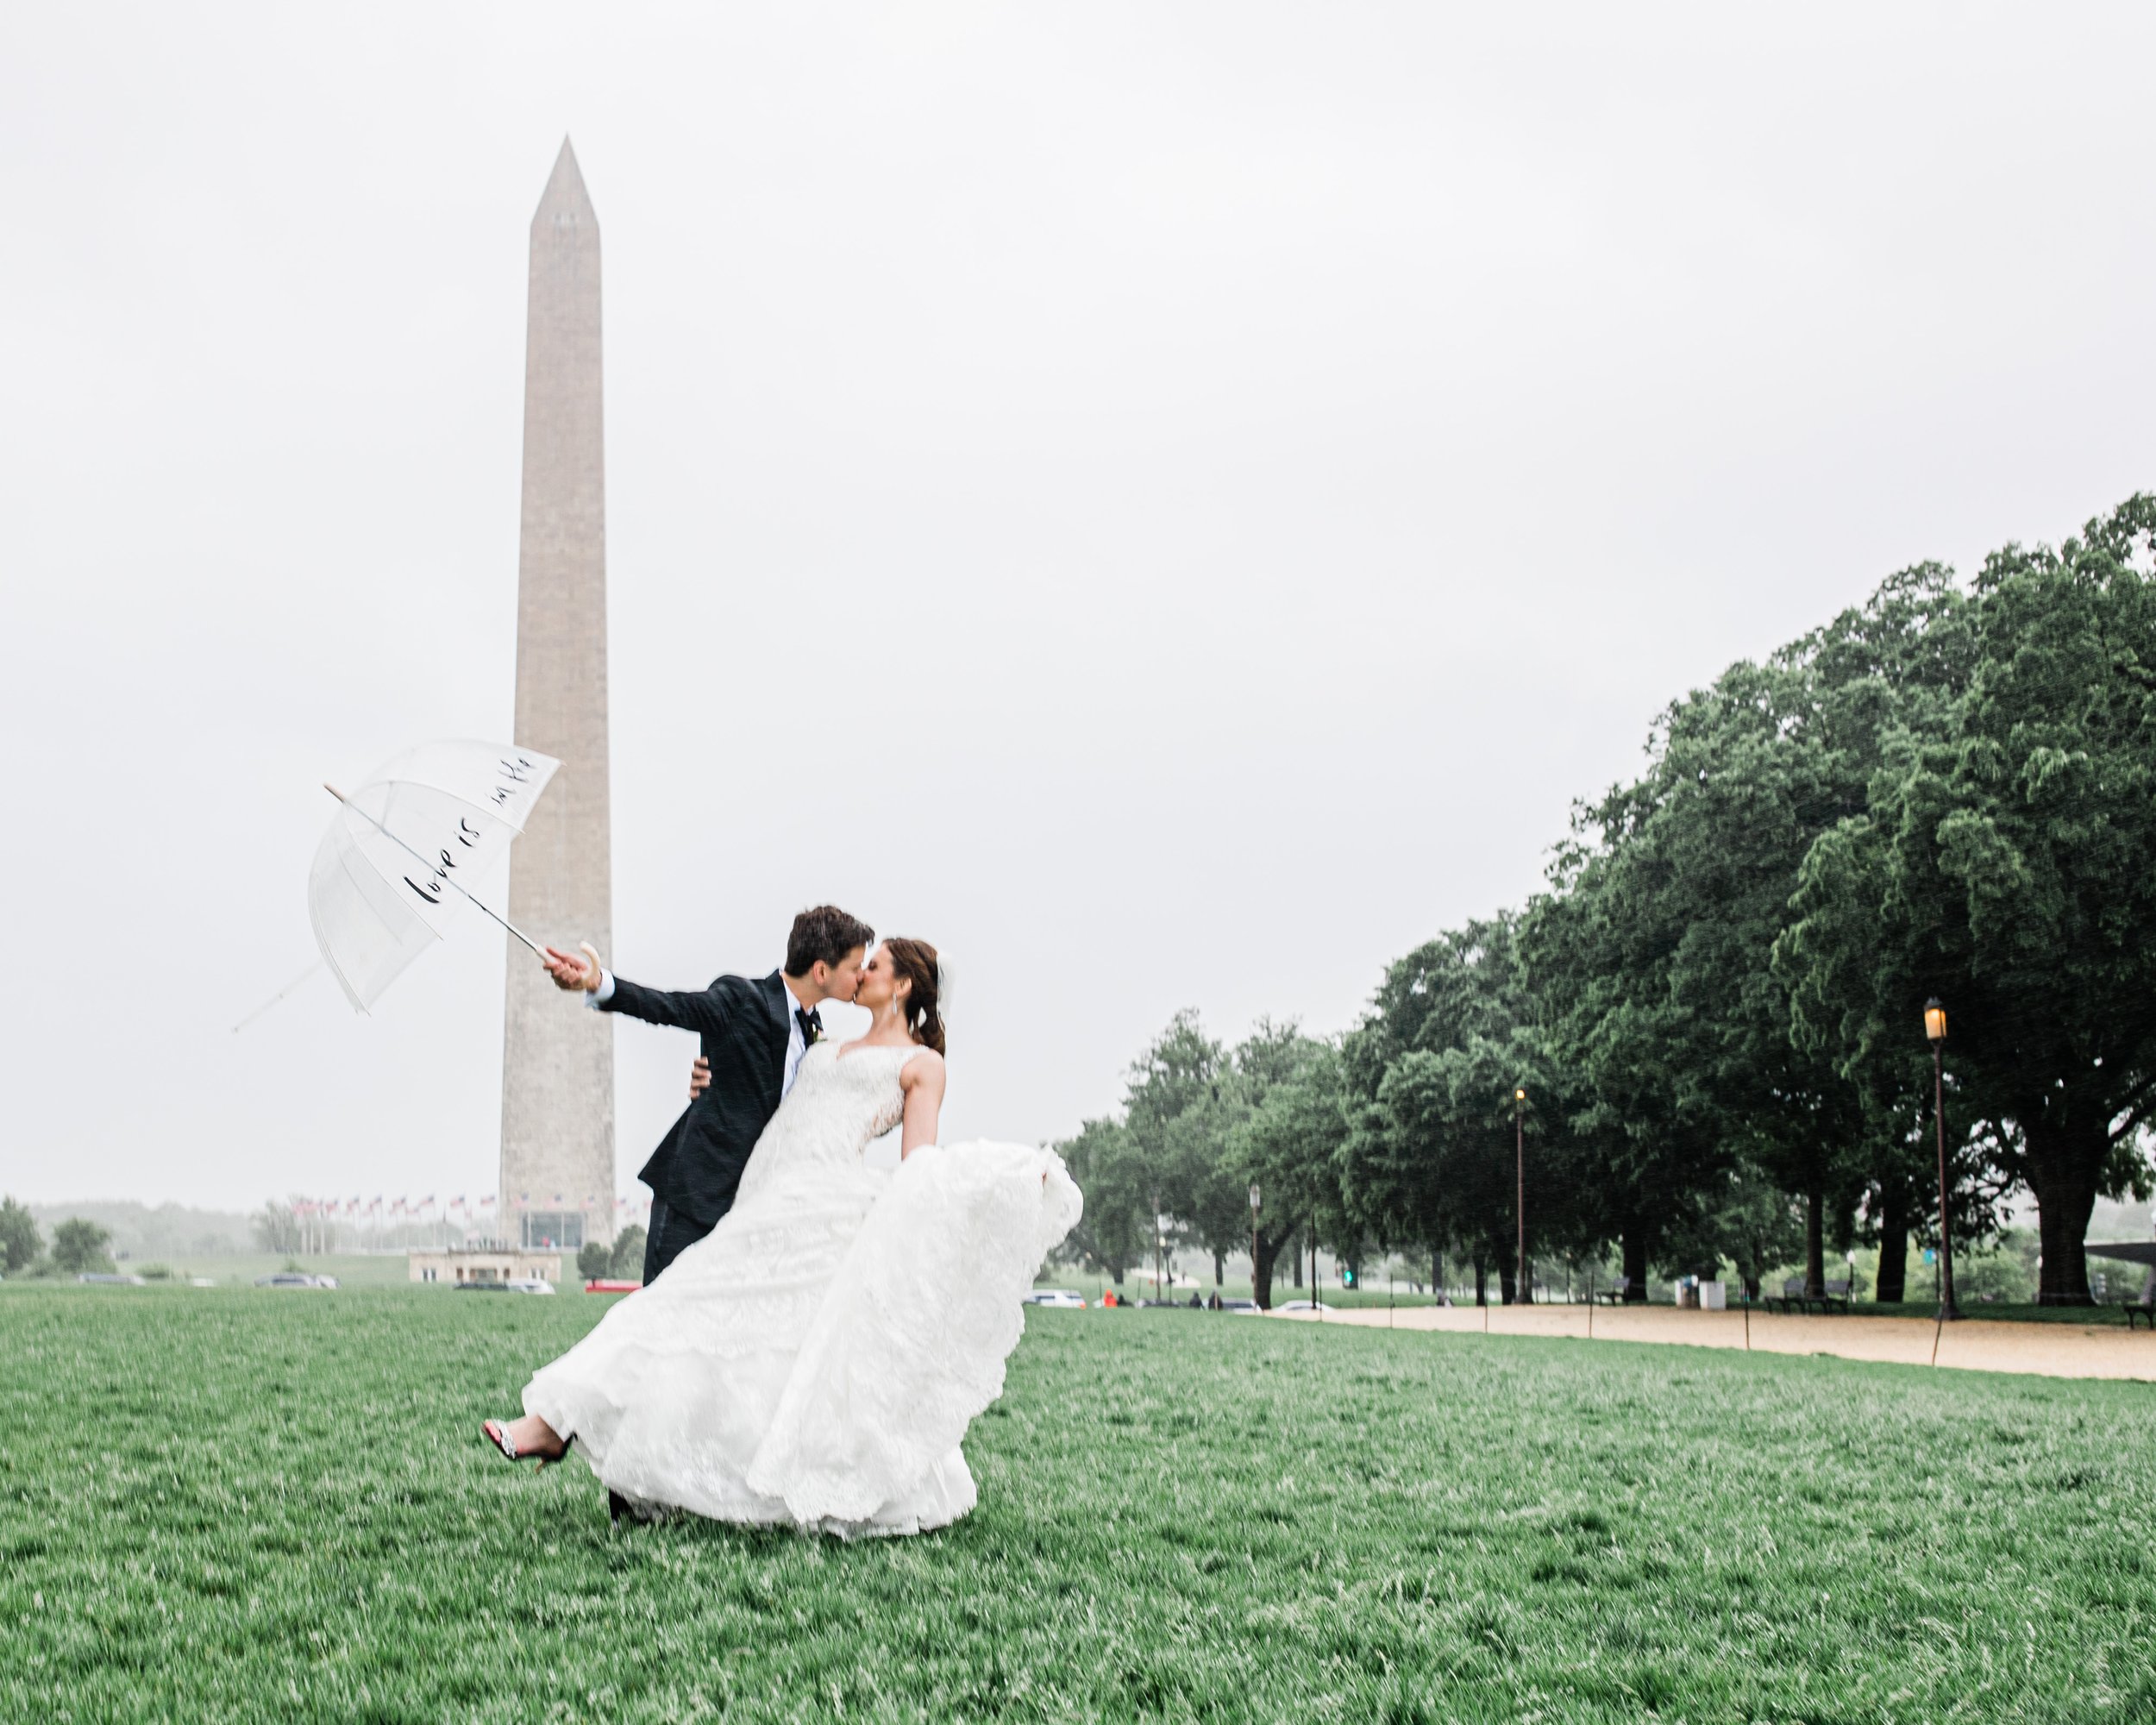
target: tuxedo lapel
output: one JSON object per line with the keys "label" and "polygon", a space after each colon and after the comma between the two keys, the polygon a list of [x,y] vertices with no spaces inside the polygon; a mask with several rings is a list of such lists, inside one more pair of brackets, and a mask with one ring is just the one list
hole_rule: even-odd
{"label": "tuxedo lapel", "polygon": [[784,985],[780,971],[775,970],[758,985],[764,996],[774,1041],[774,1063],[779,1082],[783,1087],[785,1064],[789,1038],[788,1014],[792,999]]}

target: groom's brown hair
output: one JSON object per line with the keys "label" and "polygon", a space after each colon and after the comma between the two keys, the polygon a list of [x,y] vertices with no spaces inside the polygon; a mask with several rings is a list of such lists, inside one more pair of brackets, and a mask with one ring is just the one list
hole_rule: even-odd
{"label": "groom's brown hair", "polygon": [[818,961],[836,967],[856,948],[864,947],[874,939],[874,931],[868,925],[834,906],[821,906],[803,911],[795,919],[789,936],[785,966],[786,975],[805,977]]}

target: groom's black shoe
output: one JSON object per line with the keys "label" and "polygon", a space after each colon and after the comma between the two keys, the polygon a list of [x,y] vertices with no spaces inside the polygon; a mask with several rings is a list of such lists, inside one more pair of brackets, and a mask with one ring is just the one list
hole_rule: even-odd
{"label": "groom's black shoe", "polygon": [[617,1527],[633,1517],[630,1503],[620,1493],[610,1490],[608,1495],[611,1522]]}

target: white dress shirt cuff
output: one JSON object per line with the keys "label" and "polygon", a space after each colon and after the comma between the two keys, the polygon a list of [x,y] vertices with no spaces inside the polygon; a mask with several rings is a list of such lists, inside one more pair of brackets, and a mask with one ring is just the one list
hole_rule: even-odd
{"label": "white dress shirt cuff", "polygon": [[597,990],[587,993],[586,1004],[588,1009],[596,1009],[611,1000],[615,992],[615,980],[610,972],[602,968],[600,971],[600,982]]}

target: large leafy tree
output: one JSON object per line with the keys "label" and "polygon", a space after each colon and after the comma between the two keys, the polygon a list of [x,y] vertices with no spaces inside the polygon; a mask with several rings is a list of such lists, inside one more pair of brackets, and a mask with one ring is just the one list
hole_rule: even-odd
{"label": "large leafy tree", "polygon": [[1514,1092],[1523,1086],[1529,1094],[1526,1214],[1529,1251],[1568,1250],[1581,1242],[1583,1216],[1576,1139],[1564,1126],[1571,1109],[1546,1055],[1518,952],[1516,917],[1502,913],[1439,936],[1389,968],[1366,1017],[1343,1045],[1343,1066],[1352,1099],[1351,1126],[1338,1157],[1344,1197],[1352,1216],[1388,1245],[1418,1243],[1435,1258],[1454,1249],[1475,1264],[1479,1300],[1487,1268],[1495,1267],[1505,1301],[1519,1298],[1520,1165]]}
{"label": "large leafy tree", "polygon": [[1683,926],[1660,891],[1662,875],[1649,854],[1619,847],[1628,835],[1620,827],[1597,846],[1576,842],[1562,849],[1552,873],[1555,890],[1530,905],[1520,939],[1553,1070],[1564,1074],[1573,1105],[1565,1126],[1580,1148],[1583,1200],[1595,1206],[1598,1233],[1619,1242],[1628,1301],[1644,1301],[1648,1274],[1671,1232],[1694,1218],[1705,1197],[1727,1179],[1731,1153],[1691,1054],[1684,1007],[1670,988],[1670,960]]}
{"label": "large leafy tree", "polygon": [[2056,549],[2010,547],[1988,559],[1970,602],[1971,674],[1938,724],[1907,727],[1872,786],[1867,809],[1822,838],[1807,862],[1784,962],[1808,1026],[1851,1072],[1899,1071],[1908,1089],[1923,1085],[1918,1016],[1927,995],[1947,1002],[1956,1125],[1980,1125],[2040,1207],[2040,1300],[2054,1305],[2090,1302],[2083,1240],[2096,1197],[2146,1180],[2134,1145],[2156,1088],[2156,591],[2147,573],[2156,543],[2156,499],[2139,496]]}
{"label": "large leafy tree", "polygon": [[1348,1129],[1341,1057],[1336,1045],[1303,1035],[1292,1023],[1263,1023],[1235,1051],[1234,1067],[1244,1110],[1223,1146],[1223,1168],[1238,1190],[1258,1185],[1263,1206],[1253,1234],[1253,1298],[1269,1310],[1279,1253],[1307,1229],[1340,1245],[1351,1234],[1336,1161]]}
{"label": "large leafy tree", "polygon": [[1242,1190],[1235,1182],[1224,1154],[1229,1134],[1248,1106],[1229,1052],[1206,1033],[1194,1010],[1178,1013],[1131,1069],[1125,1109],[1125,1125],[1155,1177],[1152,1200],[1159,1214],[1174,1218],[1178,1239],[1193,1239],[1213,1258],[1216,1284],[1224,1277],[1224,1258],[1246,1243],[1248,1213]]}
{"label": "large leafy tree", "polygon": [[1729,1185],[1756,1174],[1802,1202],[1808,1282],[1823,1281],[1825,1242],[1867,1193],[1883,1214],[1883,1248],[1897,1265],[1908,1225],[1909,1152],[1896,1086],[1867,1085],[1827,1044],[1799,1033],[1788,983],[1774,957],[1796,917],[1791,903],[1813,846],[1864,809],[1888,747],[1912,725],[1935,724],[1966,676],[1966,654],[1950,624],[1959,602],[1947,570],[1926,564],[1894,576],[1871,601],[1758,663],[1741,662],[1664,712],[1651,737],[1645,772],[1583,811],[1552,873],[1557,893],[1535,907],[1526,944],[1539,999],[1589,1100],[1576,1124],[1603,1137],[1628,1271],[1636,1283],[1665,1235],[1672,1262],[1696,1255],[1708,1216],[1727,1210]]}
{"label": "large leafy tree", "polygon": [[1156,1179],[1134,1138],[1119,1120],[1100,1119],[1086,1121],[1078,1135],[1057,1146],[1084,1195],[1084,1215],[1069,1237],[1068,1247],[1081,1263],[1121,1283],[1129,1268],[1152,1251],[1152,1199]]}
{"label": "large leafy tree", "polygon": [[11,1276],[28,1269],[40,1257],[44,1246],[30,1209],[11,1197],[0,1198],[0,1270]]}
{"label": "large leafy tree", "polygon": [[53,1264],[62,1275],[112,1270],[113,1265],[108,1250],[111,1236],[107,1229],[88,1220],[72,1217],[60,1223],[55,1228],[51,1251]]}

